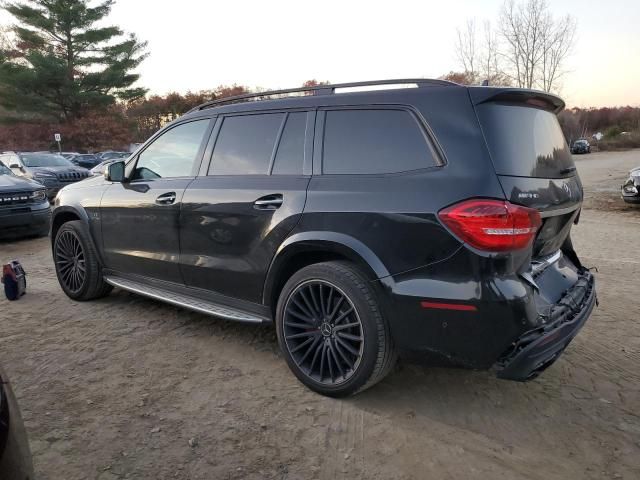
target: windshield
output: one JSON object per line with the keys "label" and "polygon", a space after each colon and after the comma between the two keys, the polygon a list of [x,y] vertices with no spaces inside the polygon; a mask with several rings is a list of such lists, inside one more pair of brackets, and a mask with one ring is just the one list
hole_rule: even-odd
{"label": "windshield", "polygon": [[20,157],[23,163],[27,167],[43,167],[66,166],[73,166],[73,164],[63,157],[59,155],[55,154],[21,154]]}
{"label": "windshield", "polygon": [[0,162],[0,175],[14,175],[12,171],[7,167]]}
{"label": "windshield", "polygon": [[587,144],[587,141],[585,140],[579,140],[575,141],[575,145],[576,144],[584,145]]}
{"label": "windshield", "polygon": [[559,178],[575,175],[575,169],[572,157],[555,114],[546,110],[514,104],[485,103],[477,108],[478,114],[497,173],[501,175],[546,178]]}

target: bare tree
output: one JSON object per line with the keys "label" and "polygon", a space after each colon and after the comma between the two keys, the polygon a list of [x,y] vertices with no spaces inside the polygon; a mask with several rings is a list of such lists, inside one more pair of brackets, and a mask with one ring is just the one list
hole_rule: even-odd
{"label": "bare tree", "polygon": [[572,17],[568,15],[556,21],[552,21],[549,31],[544,40],[544,45],[540,77],[541,88],[548,92],[557,86],[559,79],[567,72],[564,69],[564,62],[571,52],[574,44],[576,28],[576,20]]}
{"label": "bare tree", "polygon": [[456,52],[459,61],[464,70],[465,74],[475,79],[477,75],[478,57],[476,50],[476,37],[475,20],[471,19],[468,19],[464,29],[457,28]]}
{"label": "bare tree", "polygon": [[483,30],[481,37],[476,32],[475,19],[468,19],[464,29],[457,28],[456,52],[459,63],[462,68],[462,72],[453,72],[449,75],[459,79],[464,79],[465,83],[477,83],[486,80],[491,84],[509,84],[509,80],[502,72],[499,65],[498,44],[497,34],[493,29],[490,21],[484,21]]}
{"label": "bare tree", "polygon": [[516,5],[515,0],[506,0],[501,10],[498,31],[503,42],[503,50],[500,55],[506,65],[506,71],[518,87],[529,88],[538,87],[551,92],[564,72],[563,64],[573,47],[576,27],[575,19],[568,15],[559,20],[555,20],[550,13],[545,0],[524,0]]}

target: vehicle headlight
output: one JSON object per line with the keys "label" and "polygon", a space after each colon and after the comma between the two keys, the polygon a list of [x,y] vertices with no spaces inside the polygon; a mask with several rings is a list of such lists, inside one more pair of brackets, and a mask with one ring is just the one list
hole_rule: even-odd
{"label": "vehicle headlight", "polygon": [[40,202],[45,201],[46,197],[46,193],[45,190],[37,190],[31,194],[31,198],[33,201]]}

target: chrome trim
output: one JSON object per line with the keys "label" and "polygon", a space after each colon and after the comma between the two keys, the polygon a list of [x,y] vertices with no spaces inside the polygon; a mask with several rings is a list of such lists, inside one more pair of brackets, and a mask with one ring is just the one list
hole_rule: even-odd
{"label": "chrome trim", "polygon": [[562,254],[560,250],[548,256],[541,260],[532,261],[531,266],[531,273],[533,276],[537,275],[547,268],[547,267],[556,262],[561,258]]}
{"label": "chrome trim", "polygon": [[258,316],[231,308],[226,306],[221,306],[212,302],[175,293],[156,287],[149,286],[127,279],[108,276],[104,276],[105,281],[113,286],[157,300],[177,306],[185,308],[202,313],[231,320],[252,323],[262,323],[267,320]]}

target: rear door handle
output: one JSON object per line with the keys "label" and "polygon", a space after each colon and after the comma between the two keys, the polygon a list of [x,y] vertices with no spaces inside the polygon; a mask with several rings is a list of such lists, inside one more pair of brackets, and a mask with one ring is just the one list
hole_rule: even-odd
{"label": "rear door handle", "polygon": [[174,192],[168,192],[161,195],[156,198],[155,203],[159,205],[170,205],[174,203],[176,199],[176,193]]}
{"label": "rear door handle", "polygon": [[254,203],[254,208],[261,210],[276,210],[282,205],[283,201],[283,194],[271,194],[257,199]]}

